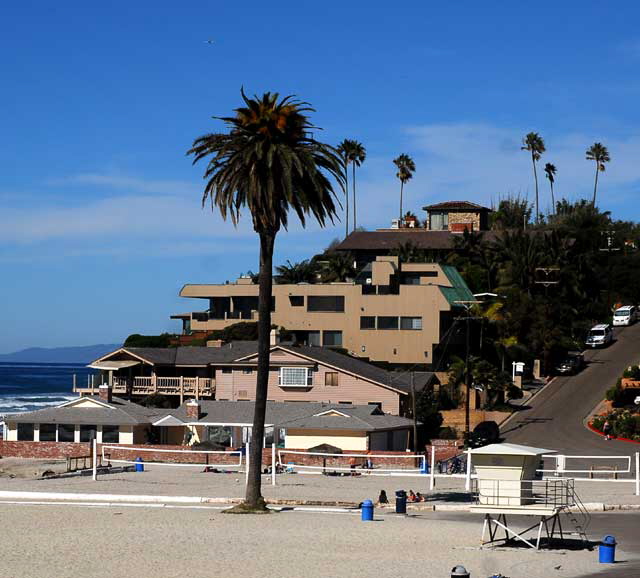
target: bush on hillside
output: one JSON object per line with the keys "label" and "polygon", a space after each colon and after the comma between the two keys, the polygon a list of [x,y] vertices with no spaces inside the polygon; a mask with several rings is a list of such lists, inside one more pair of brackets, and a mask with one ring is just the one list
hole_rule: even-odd
{"label": "bush on hillside", "polygon": [[175,338],[174,334],[164,333],[159,335],[150,335],[132,334],[128,336],[124,343],[124,347],[139,347],[162,348],[169,347],[171,340]]}

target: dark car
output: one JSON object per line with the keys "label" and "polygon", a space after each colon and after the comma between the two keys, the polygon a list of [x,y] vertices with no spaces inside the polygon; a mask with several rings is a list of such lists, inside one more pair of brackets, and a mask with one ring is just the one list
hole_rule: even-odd
{"label": "dark car", "polygon": [[573,352],[567,355],[556,367],[556,372],[561,375],[572,375],[577,373],[584,367],[585,363],[583,353]]}

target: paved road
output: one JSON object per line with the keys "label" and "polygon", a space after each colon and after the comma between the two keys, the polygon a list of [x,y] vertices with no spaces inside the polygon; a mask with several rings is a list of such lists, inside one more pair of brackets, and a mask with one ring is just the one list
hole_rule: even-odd
{"label": "paved road", "polygon": [[565,454],[630,455],[640,450],[640,446],[623,442],[607,441],[584,428],[585,419],[597,404],[602,400],[607,389],[612,386],[627,366],[640,363],[640,322],[630,327],[616,328],[616,341],[607,348],[586,351],[585,355],[588,365],[578,375],[557,378],[531,400],[529,409],[524,409],[505,424],[502,433],[506,441],[557,450]]}

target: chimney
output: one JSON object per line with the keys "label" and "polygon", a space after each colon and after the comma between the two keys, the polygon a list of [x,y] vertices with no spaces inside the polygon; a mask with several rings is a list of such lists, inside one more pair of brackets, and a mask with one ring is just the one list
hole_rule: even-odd
{"label": "chimney", "polygon": [[277,329],[272,329],[270,333],[270,346],[274,346],[280,343],[280,333],[278,329],[276,328]]}
{"label": "chimney", "polygon": [[186,415],[188,419],[196,421],[200,419],[201,415],[201,407],[197,399],[193,399],[186,403]]}
{"label": "chimney", "polygon": [[99,397],[101,401],[108,403],[112,403],[112,387],[107,384],[103,384],[99,386]]}

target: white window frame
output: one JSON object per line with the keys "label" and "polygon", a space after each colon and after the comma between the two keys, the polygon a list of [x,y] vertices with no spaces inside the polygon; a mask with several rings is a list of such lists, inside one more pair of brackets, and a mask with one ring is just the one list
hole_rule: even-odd
{"label": "white window frame", "polygon": [[[302,367],[281,367],[278,376],[278,384],[280,387],[305,388],[310,388],[313,384],[313,372],[310,368]],[[304,372],[304,378],[302,379],[303,383],[285,383],[285,373],[288,369],[290,371],[292,370],[297,372],[300,371]]]}

